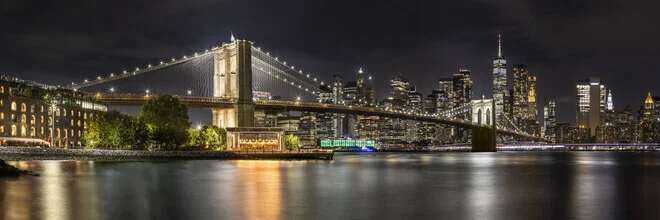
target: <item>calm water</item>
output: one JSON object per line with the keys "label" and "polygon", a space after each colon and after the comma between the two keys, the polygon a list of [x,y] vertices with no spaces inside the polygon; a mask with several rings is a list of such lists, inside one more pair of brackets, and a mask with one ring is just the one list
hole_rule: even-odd
{"label": "calm water", "polygon": [[23,177],[16,179],[0,179],[0,219],[274,219],[577,219],[660,219],[660,153],[610,152],[501,152],[497,153],[378,154],[338,154],[333,161],[200,161],[132,162],[41,161],[11,163],[22,168],[37,171],[42,177]]}

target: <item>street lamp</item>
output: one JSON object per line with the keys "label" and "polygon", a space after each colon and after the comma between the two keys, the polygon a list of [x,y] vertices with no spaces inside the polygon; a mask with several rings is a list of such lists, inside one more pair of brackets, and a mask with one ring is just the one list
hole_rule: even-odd
{"label": "street lamp", "polygon": [[114,87],[112,87],[109,89],[111,93],[114,93],[115,90]]}
{"label": "street lamp", "polygon": [[187,92],[187,95],[191,95],[192,93],[191,89],[190,91],[189,89]]}

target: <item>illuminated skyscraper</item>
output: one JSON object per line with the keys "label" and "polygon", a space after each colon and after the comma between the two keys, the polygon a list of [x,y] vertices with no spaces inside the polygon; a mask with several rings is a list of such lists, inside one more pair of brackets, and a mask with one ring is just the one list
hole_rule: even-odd
{"label": "illuminated skyscraper", "polygon": [[596,135],[596,129],[600,126],[604,116],[606,108],[606,90],[605,85],[603,85],[598,77],[591,77],[588,79],[579,81],[576,87],[577,89],[577,126],[580,128],[586,128],[590,129],[590,134],[592,137]]}
{"label": "illuminated skyscraper", "polygon": [[506,61],[503,56],[502,51],[501,38],[501,34],[498,34],[498,52],[496,57],[493,61],[493,98],[495,102],[495,109],[498,116],[504,113],[504,97],[507,90],[506,85],[507,81],[506,76],[507,76],[506,71]]}
{"label": "illuminated skyscraper", "polygon": [[554,141],[556,136],[555,137],[556,114],[556,110],[555,112],[556,106],[555,101],[551,99],[550,100],[546,99],[544,105],[544,114],[543,116],[544,120],[545,136],[546,138]]}
{"label": "illuminated skyscraper", "polygon": [[607,110],[611,110],[610,111],[614,109],[613,106],[614,106],[613,101],[611,88],[608,92],[607,99]]}
{"label": "illuminated skyscraper", "polygon": [[536,102],[536,76],[530,76],[528,72],[527,65],[523,64],[516,64],[513,68],[513,81],[512,106],[512,119],[515,124],[527,133],[536,134],[540,132]]}
{"label": "illuminated skyscraper", "polygon": [[459,69],[459,73],[453,74],[453,80],[452,84],[453,88],[453,96],[452,96],[454,103],[454,107],[459,107],[464,104],[469,103],[472,99],[472,81],[470,77],[471,73],[469,69]]}

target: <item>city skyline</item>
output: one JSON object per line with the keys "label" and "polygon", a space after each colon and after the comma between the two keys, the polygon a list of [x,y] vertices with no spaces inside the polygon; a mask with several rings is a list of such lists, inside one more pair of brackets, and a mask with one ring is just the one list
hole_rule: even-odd
{"label": "city skyline", "polygon": [[[655,16],[647,5],[629,5],[622,7],[609,3],[594,3],[584,6],[565,4],[545,11],[568,11],[566,15],[558,15],[562,24],[585,20],[591,29],[579,30],[580,23],[565,28],[576,31],[574,39],[550,28],[542,20],[548,16],[533,17],[532,12],[542,11],[542,3],[497,3],[481,8],[465,3],[457,3],[442,11],[448,12],[440,16],[434,16],[427,10],[440,7],[431,2],[400,6],[406,9],[402,21],[384,16],[389,8],[379,11],[377,7],[341,7],[337,5],[322,5],[315,14],[305,10],[292,12],[302,19],[272,19],[264,24],[247,19],[228,19],[245,16],[237,13],[219,13],[204,9],[223,4],[200,2],[184,6],[187,10],[181,10],[170,4],[156,4],[159,10],[148,10],[145,6],[120,3],[121,7],[106,5],[109,10],[96,14],[95,6],[82,4],[78,10],[59,9],[51,11],[45,10],[48,3],[41,5],[10,1],[3,10],[3,24],[8,27],[7,40],[2,45],[9,53],[2,53],[0,64],[4,66],[3,72],[52,84],[68,84],[70,78],[79,79],[157,61],[164,56],[173,56],[214,45],[226,40],[232,30],[236,37],[254,40],[257,45],[262,45],[308,70],[328,77],[339,73],[346,81],[354,77],[359,67],[372,74],[377,88],[384,88],[393,74],[404,74],[424,95],[436,88],[437,79],[450,77],[460,68],[471,69],[474,82],[474,98],[490,95],[492,88],[492,60],[495,55],[494,44],[498,30],[502,31],[508,66],[508,79],[511,84],[511,66],[515,64],[528,64],[530,74],[538,76],[537,98],[554,98],[557,106],[557,122],[575,123],[575,85],[577,81],[592,76],[598,77],[612,89],[616,110],[629,105],[636,110],[646,93],[657,94],[652,83],[658,76],[651,74],[654,54],[649,52],[660,46],[653,39],[657,38],[657,30],[644,28],[644,33],[624,35],[599,26],[612,21],[599,16],[604,13],[615,13],[632,19],[612,23],[615,29],[627,30],[648,24],[647,16]],[[449,23],[445,19],[453,16],[451,9],[467,9],[463,13],[475,13],[487,18],[499,18],[492,22],[481,19]],[[275,10],[265,11],[253,3],[234,3],[237,8],[253,9],[263,14],[261,19],[276,16]],[[338,23],[322,16],[335,11],[346,12],[347,16],[340,19],[356,21],[340,27]],[[41,11],[45,14],[37,20],[17,12],[26,10]],[[505,11],[509,7],[529,9],[530,13],[515,14]],[[197,13],[185,20],[168,19],[168,15],[184,16]],[[269,6],[274,9],[292,6],[288,1]],[[377,90],[379,101],[384,98],[387,91]],[[322,25],[304,22],[306,16]],[[276,24],[283,26],[277,32],[270,27]],[[375,19],[382,25],[366,26]],[[528,25],[521,22],[522,18],[530,18]],[[135,8],[117,13],[120,8]],[[635,78],[647,79],[636,83]],[[322,31],[320,26],[331,26]],[[405,16],[411,14],[423,14],[419,16]],[[94,19],[100,17],[110,18],[103,20]]]}

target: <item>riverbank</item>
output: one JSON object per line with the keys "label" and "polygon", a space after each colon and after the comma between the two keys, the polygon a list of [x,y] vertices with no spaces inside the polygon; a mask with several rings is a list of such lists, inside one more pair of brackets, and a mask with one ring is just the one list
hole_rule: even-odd
{"label": "riverbank", "polygon": [[65,149],[43,148],[19,147],[3,147],[0,147],[0,158],[9,161],[44,160],[62,160],[125,161],[158,160],[332,160],[333,156],[333,152],[276,151],[182,151],[151,151],[129,150],[104,150],[82,149]]}

